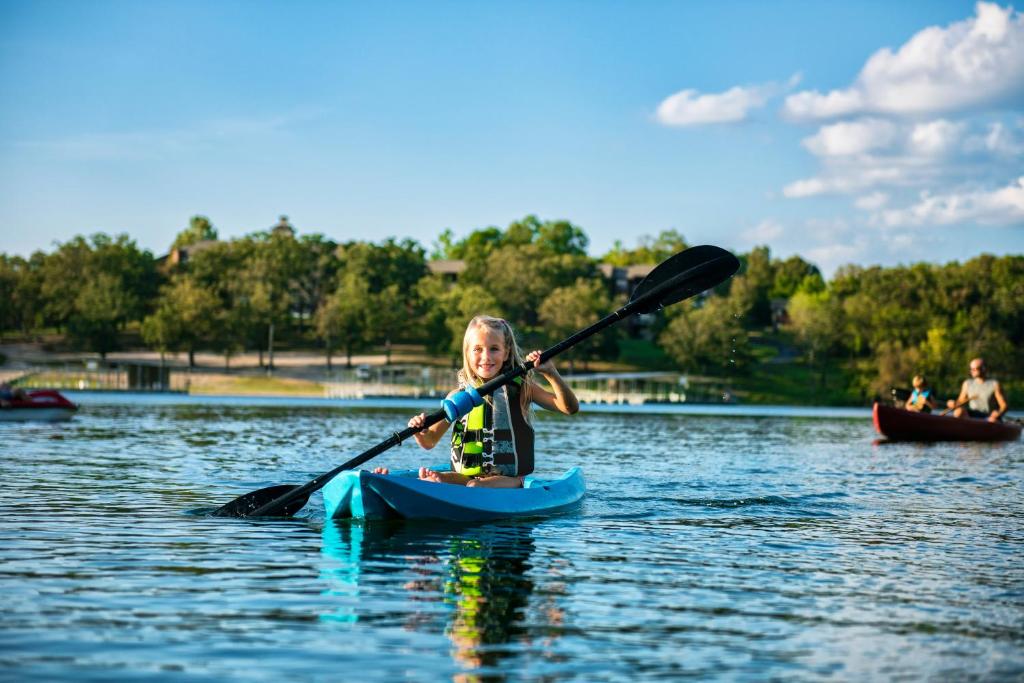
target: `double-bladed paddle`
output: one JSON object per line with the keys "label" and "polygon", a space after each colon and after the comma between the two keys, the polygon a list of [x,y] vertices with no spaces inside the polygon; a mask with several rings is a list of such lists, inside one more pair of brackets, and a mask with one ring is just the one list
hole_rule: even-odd
{"label": "double-bladed paddle", "polygon": [[[651,313],[721,284],[738,270],[740,263],[734,255],[718,247],[704,245],[686,249],[665,260],[647,275],[636,288],[627,304],[587,328],[576,333],[541,353],[538,365],[632,314]],[[212,512],[216,516],[246,517],[269,516],[291,516],[303,507],[310,496],[343,471],[357,467],[422,430],[446,419],[452,422],[465,414],[484,397],[526,373],[533,365],[528,363],[495,378],[476,388],[469,388],[444,400],[441,409],[427,416],[421,429],[408,427],[345,463],[303,485],[281,485],[260,489],[241,496]]]}

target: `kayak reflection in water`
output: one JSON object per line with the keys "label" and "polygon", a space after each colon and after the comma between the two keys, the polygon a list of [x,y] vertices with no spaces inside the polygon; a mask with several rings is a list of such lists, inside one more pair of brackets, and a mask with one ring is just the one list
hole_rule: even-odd
{"label": "kayak reflection in water", "polygon": [[[559,602],[567,591],[560,564],[550,564],[541,570],[531,560],[536,548],[531,524],[493,524],[472,526],[451,531],[442,526],[381,523],[366,524],[329,520],[324,525],[322,553],[325,561],[321,574],[330,610],[319,617],[328,622],[379,624],[399,616],[405,630],[431,635],[443,633],[451,643],[451,656],[462,671],[452,678],[457,681],[489,680],[488,672],[499,670],[506,660],[522,655],[524,644],[534,651],[551,651],[566,616]],[[409,601],[397,608],[393,589],[402,586]],[[535,589],[535,575],[543,576],[544,588],[540,595]],[[423,609],[434,603],[444,604],[447,610]]]}
{"label": "kayak reflection in water", "polygon": [[[550,633],[563,623],[564,613],[551,597],[537,601],[529,572],[535,545],[529,525],[475,527],[461,531],[448,539],[448,557],[442,556],[443,574],[407,583],[405,588],[428,599],[439,593],[443,602],[453,608],[444,630],[452,645],[452,657],[465,671],[452,679],[461,682],[487,680],[481,670],[498,671],[504,660],[521,652],[521,648],[511,644],[532,641],[529,622],[541,621],[541,632]],[[551,643],[543,639],[539,646],[546,649]]]}
{"label": "kayak reflection in water", "polygon": [[[571,415],[579,411],[578,401],[550,359],[534,368],[548,381],[553,394],[532,381],[533,370],[500,388],[455,423],[451,440],[452,472],[439,472],[424,467],[419,470],[420,479],[441,483],[497,488],[520,488],[524,477],[534,472],[534,433],[530,418],[530,405],[535,404],[550,411]],[[537,363],[542,353],[536,349],[523,358],[511,327],[504,319],[478,315],[469,322],[463,339],[463,368],[458,372],[459,389],[450,393],[448,398],[469,387],[477,387],[528,362]],[[415,434],[416,441],[423,449],[431,449],[439,442],[451,423],[443,420]],[[419,429],[425,424],[426,415],[422,413],[409,420],[408,427]],[[387,467],[376,467],[374,473],[389,474]]]}
{"label": "kayak reflection in water", "polygon": [[1008,409],[1008,404],[1002,391],[1000,383],[996,379],[987,379],[987,366],[981,357],[970,360],[970,372],[972,377],[963,382],[960,394],[957,399],[948,401],[947,406],[951,409],[955,408],[953,414],[957,417],[970,417],[982,419],[986,419],[990,422],[998,422]]}

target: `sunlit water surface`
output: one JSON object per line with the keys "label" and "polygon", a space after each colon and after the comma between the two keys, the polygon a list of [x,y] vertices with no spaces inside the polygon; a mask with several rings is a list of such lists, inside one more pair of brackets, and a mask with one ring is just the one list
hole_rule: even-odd
{"label": "sunlit water surface", "polygon": [[[715,414],[582,413],[574,418],[539,416],[540,472],[552,474],[581,464],[589,484],[581,510],[555,518],[464,527],[423,523],[371,524],[324,521],[319,495],[293,520],[261,521],[215,518],[198,514],[262,485],[305,482],[386,438],[419,409],[338,403],[79,394],[84,410],[67,424],[0,423],[2,496],[0,507],[0,677],[9,680],[436,680],[445,678],[589,681],[691,677],[733,680],[1018,679],[1024,675],[1024,447],[1020,442],[998,445],[875,445],[868,411],[715,410]],[[408,443],[378,457],[374,463],[407,468],[445,460]]]}

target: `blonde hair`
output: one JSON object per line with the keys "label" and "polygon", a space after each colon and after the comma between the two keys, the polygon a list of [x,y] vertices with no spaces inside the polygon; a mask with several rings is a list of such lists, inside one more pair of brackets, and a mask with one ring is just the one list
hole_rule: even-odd
{"label": "blonde hair", "polygon": [[[468,386],[478,387],[486,381],[477,375],[471,366],[468,356],[468,349],[471,333],[478,328],[483,328],[501,335],[509,357],[503,362],[498,374],[503,374],[517,368],[522,367],[525,363],[522,353],[510,324],[505,319],[484,315],[477,315],[469,323],[464,334],[462,347],[463,353],[463,364],[457,375],[460,388]],[[524,390],[521,394],[522,404],[525,408],[530,405],[529,389],[532,370],[524,375]],[[490,402],[490,395],[484,399]],[[528,410],[526,418],[529,422]]]}

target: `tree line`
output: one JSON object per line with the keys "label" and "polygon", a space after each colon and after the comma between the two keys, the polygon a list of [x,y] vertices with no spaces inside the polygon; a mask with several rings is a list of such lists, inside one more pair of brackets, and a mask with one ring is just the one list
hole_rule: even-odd
{"label": "tree line", "polygon": [[[196,215],[174,241],[170,258],[157,258],[125,235],[79,237],[24,258],[0,253],[0,332],[30,336],[47,329],[64,335],[73,348],[107,354],[133,335],[151,350],[175,352],[215,351],[230,365],[232,356],[245,350],[270,351],[277,347],[321,347],[329,367],[340,354],[349,365],[353,354],[375,347],[389,353],[393,343],[419,343],[435,354],[458,357],[465,323],[483,311],[510,320],[527,348],[547,346],[584,327],[626,302],[600,271],[600,266],[653,265],[688,246],[682,235],[671,229],[627,247],[618,242],[599,259],[588,256],[585,230],[567,221],[544,221],[530,215],[505,227],[481,228],[460,239],[446,229],[429,251],[413,240],[354,241],[338,243],[318,233],[299,235],[283,220],[276,228],[221,242],[209,219]],[[640,337],[670,366],[691,373],[739,376],[754,370],[765,335],[791,344],[822,379],[841,364],[851,401],[885,393],[890,386],[905,386],[912,374],[927,373],[934,384],[954,393],[970,357],[984,355],[1011,389],[1024,375],[1024,256],[981,256],[962,263],[909,265],[892,268],[845,266],[827,283],[814,265],[797,256],[775,260],[766,246],[739,255],[741,272],[708,295],[691,299],[637,325],[613,327],[570,352],[573,360],[619,360],[626,337]],[[433,272],[428,263],[442,259],[464,263],[462,272]]]}

